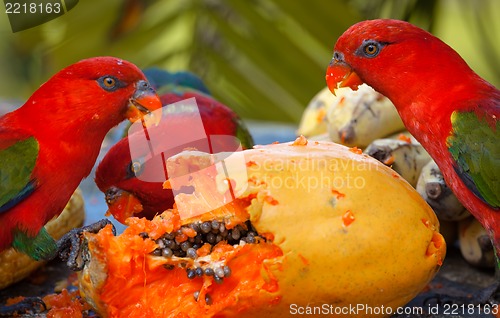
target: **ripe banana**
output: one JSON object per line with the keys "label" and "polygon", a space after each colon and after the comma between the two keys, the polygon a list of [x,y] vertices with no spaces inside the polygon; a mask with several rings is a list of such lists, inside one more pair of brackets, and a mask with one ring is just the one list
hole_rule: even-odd
{"label": "ripe banana", "polygon": [[327,107],[326,118],[328,131],[332,141],[349,146],[365,147],[377,138],[383,138],[389,135],[402,130],[405,128],[394,106],[391,101],[364,83],[355,92],[349,88],[341,88],[336,91],[336,98],[334,104]]}
{"label": "ripe banana", "polygon": [[337,97],[331,93],[327,86],[313,97],[304,111],[297,132],[298,135],[302,135],[306,137],[311,137],[326,133],[327,131],[326,118],[327,108],[335,104],[337,99]]}
{"label": "ripe banana", "polygon": [[467,218],[470,214],[459,201],[445,182],[442,174],[436,163],[432,159],[423,167],[417,183],[416,189],[419,193],[433,209],[440,220],[451,221],[458,221]]}
{"label": "ripe banana", "polygon": [[482,268],[493,268],[495,263],[495,259],[493,247],[490,240],[487,232],[475,218],[471,217],[459,222],[459,240],[460,250],[462,255],[468,263],[474,266]]}
{"label": "ripe banana", "polygon": [[364,153],[370,155],[384,164],[390,167],[398,173],[415,188],[418,178],[420,175],[422,167],[431,159],[429,155],[419,143],[415,142],[409,142],[405,140],[395,139],[376,139],[365,149]]}

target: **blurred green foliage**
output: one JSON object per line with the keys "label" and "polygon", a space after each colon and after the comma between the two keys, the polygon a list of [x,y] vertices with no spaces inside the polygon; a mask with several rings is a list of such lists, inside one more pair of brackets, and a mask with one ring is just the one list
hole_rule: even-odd
{"label": "blurred green foliage", "polygon": [[82,0],[75,8],[61,17],[42,25],[22,32],[12,33],[5,13],[0,14],[0,97],[25,99],[44,81],[60,69],[83,58],[100,55],[111,55],[132,61],[140,67],[159,66],[173,71],[190,70],[200,75],[217,98],[234,109],[245,118],[291,122],[298,122],[303,109],[314,95],[325,86],[324,75],[336,38],[351,25],[360,20],[387,17],[407,20],[434,33],[457,50],[479,74],[497,86],[500,84],[500,45],[498,39],[500,32],[500,1],[492,0],[307,0],[105,0]]}

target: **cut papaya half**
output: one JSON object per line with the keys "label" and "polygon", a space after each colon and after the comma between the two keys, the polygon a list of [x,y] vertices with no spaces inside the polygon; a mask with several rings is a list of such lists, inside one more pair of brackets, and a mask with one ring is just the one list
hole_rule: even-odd
{"label": "cut papaya half", "polygon": [[[174,209],[163,212],[152,220],[128,218],[128,228],[120,235],[114,237],[109,226],[96,234],[85,234],[87,246],[84,256],[86,264],[79,277],[81,294],[102,317],[285,317],[314,306],[331,310],[364,304],[365,308],[386,307],[386,316],[415,297],[435,275],[444,258],[446,245],[439,232],[439,223],[433,211],[410,185],[391,170],[372,158],[346,147],[327,142],[308,142],[302,138],[293,143],[275,144],[242,151],[244,166],[240,169],[230,169],[228,155],[187,151],[168,159],[169,176],[177,176],[164,185],[178,192]],[[359,312],[362,317],[378,316],[365,312]],[[227,166],[216,165],[224,159]]]}

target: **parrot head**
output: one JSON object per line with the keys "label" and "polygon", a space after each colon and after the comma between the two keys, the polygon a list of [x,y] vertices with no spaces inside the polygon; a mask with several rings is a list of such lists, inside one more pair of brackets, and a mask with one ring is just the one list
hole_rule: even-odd
{"label": "parrot head", "polygon": [[[81,127],[92,127],[96,131],[107,131],[125,118],[132,121],[141,120],[148,122],[152,120],[157,121],[161,115],[161,101],[141,70],[132,63],[113,57],[95,57],[79,61],[61,70],[45,83],[33,94],[23,107],[23,111],[38,114],[37,119],[41,121],[45,120],[44,115],[52,122],[58,122],[57,129],[62,131],[64,125],[73,126],[77,120]],[[43,100],[49,106],[40,114],[40,106],[36,104]]]}
{"label": "parrot head", "polygon": [[449,46],[428,32],[404,21],[385,19],[363,21],[353,25],[340,36],[335,44],[333,57],[327,68],[326,75],[326,80],[328,87],[334,93],[337,88],[344,87],[349,87],[354,90],[364,82],[390,99],[398,108],[402,105],[409,104],[411,100],[429,93],[429,87],[451,86],[463,80],[463,70],[471,70],[462,58]]}
{"label": "parrot head", "polygon": [[[114,58],[103,57],[93,59],[93,65],[96,61],[98,65],[91,66],[94,71],[93,77],[97,77],[97,83],[102,89],[111,94],[104,94],[99,97],[115,102],[116,105],[126,105],[124,109],[117,109],[119,114],[124,112],[124,116],[131,121],[144,120],[144,116],[156,110],[160,110],[162,106],[158,96],[140,69],[133,64],[129,62]],[[157,124],[161,116],[161,111],[157,111],[154,119]],[[85,64],[85,60],[81,62]]]}
{"label": "parrot head", "polygon": [[[349,87],[355,91],[360,84],[367,83],[373,87],[376,82],[384,80],[398,70],[398,67],[402,72],[401,66],[395,65],[400,63],[401,57],[396,56],[403,53],[398,50],[402,44],[407,47],[406,55],[412,55],[416,54],[408,48],[408,44],[412,38],[419,38],[407,31],[424,31],[417,28],[408,23],[403,21],[384,19],[374,20],[363,21],[353,25],[340,36],[335,44],[333,57],[328,66],[326,74],[326,81],[329,88],[334,93],[335,89],[343,87]],[[385,77],[384,73],[389,73]]]}
{"label": "parrot head", "polygon": [[[158,177],[158,167],[163,167],[162,156],[154,156],[148,159],[149,145],[142,142],[136,133],[122,139],[110,149],[98,166],[95,175],[95,182],[99,189],[104,193],[106,202],[108,206],[107,215],[112,215],[118,221],[124,224],[126,219],[133,216],[151,218],[167,209],[172,207],[174,202],[173,194],[171,190],[163,189],[162,185],[167,176],[157,182],[150,182]],[[132,159],[130,151],[130,143],[134,143],[135,151],[137,158]],[[161,129],[161,126],[151,128],[151,133],[155,134],[155,130]]]}

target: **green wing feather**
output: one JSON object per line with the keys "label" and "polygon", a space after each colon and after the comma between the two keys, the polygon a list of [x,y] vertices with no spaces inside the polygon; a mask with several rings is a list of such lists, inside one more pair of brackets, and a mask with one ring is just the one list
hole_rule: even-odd
{"label": "green wing feather", "polygon": [[5,212],[27,197],[35,189],[34,180],[32,176],[39,150],[39,146],[37,141],[33,136],[32,137],[19,141],[8,147],[0,151],[0,162],[2,163],[0,167],[0,213]]}
{"label": "green wing feather", "polygon": [[460,112],[456,111],[451,116],[453,134],[447,138],[449,150],[453,158],[456,162],[455,170],[467,186],[480,198],[491,207],[497,209],[500,207],[500,126],[497,120],[494,129],[484,120],[479,119],[475,112]]}
{"label": "green wing feather", "polygon": [[[39,151],[39,145],[37,141],[33,136],[26,139],[18,141],[6,148],[0,151],[0,162],[2,163],[0,167],[0,213],[6,213],[12,208],[25,199],[36,189],[36,181],[32,174],[35,167]],[[53,258],[57,250],[57,244],[43,227],[34,237],[28,235],[21,230],[15,228],[12,246],[36,260],[45,260]]]}

